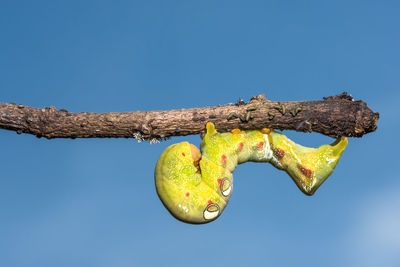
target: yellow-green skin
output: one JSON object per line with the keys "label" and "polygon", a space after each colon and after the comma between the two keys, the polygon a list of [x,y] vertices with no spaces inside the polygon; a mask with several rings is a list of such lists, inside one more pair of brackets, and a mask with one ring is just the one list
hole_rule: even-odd
{"label": "yellow-green skin", "polygon": [[294,143],[281,133],[265,129],[241,131],[236,129],[231,132],[218,134],[212,123],[207,123],[207,132],[201,144],[201,153],[195,146],[185,142],[172,145],[163,151],[156,165],[155,172],[155,179],[157,192],[162,202],[174,217],[184,222],[196,224],[207,223],[212,221],[219,217],[226,206],[232,193],[233,180],[232,173],[237,165],[248,161],[263,162],[270,162],[277,168],[285,170],[293,179],[299,188],[308,195],[312,195],[315,191],[326,179],[332,172],[347,144],[347,138],[340,138],[331,145],[324,145],[316,149],[304,147]]}

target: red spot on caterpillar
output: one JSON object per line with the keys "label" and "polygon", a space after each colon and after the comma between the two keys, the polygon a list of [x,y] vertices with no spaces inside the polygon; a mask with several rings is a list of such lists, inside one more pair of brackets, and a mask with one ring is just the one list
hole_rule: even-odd
{"label": "red spot on caterpillar", "polygon": [[260,141],[262,142],[259,142],[256,146],[257,150],[261,150],[263,148],[264,144],[264,142]]}
{"label": "red spot on caterpillar", "polygon": [[223,179],[219,178],[217,180],[218,185],[221,186],[222,182],[222,180]]}
{"label": "red spot on caterpillar", "polygon": [[185,196],[188,197],[190,196],[190,193],[188,192],[186,192]]}
{"label": "red spot on caterpillar", "polygon": [[186,153],[182,152],[182,156],[185,156],[185,154]]}
{"label": "red spot on caterpillar", "polygon": [[212,205],[214,203],[210,200],[207,200],[207,205]]}
{"label": "red spot on caterpillar", "polygon": [[299,165],[298,166],[298,167],[302,174],[306,176],[307,178],[311,178],[311,177],[313,173],[313,171],[304,167],[305,166]]}
{"label": "red spot on caterpillar", "polygon": [[221,157],[221,162],[222,164],[226,164],[227,160],[227,157],[224,153]]}
{"label": "red spot on caterpillar", "polygon": [[241,142],[240,142],[237,149],[239,150],[237,151],[242,151],[244,147],[244,144]]}
{"label": "red spot on caterpillar", "polygon": [[276,150],[274,153],[275,155],[278,159],[278,160],[282,159],[285,153],[286,152],[282,149],[278,149],[280,150]]}

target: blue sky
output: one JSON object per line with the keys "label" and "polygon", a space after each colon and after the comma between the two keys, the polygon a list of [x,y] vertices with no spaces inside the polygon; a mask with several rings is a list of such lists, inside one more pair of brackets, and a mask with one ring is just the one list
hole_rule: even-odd
{"label": "blue sky", "polygon": [[[334,173],[311,198],[303,195],[287,175],[266,164],[247,163],[238,167],[234,174],[235,188],[229,204],[218,221],[205,225],[188,225],[175,220],[163,207],[155,192],[153,173],[157,158],[168,145],[186,140],[199,146],[199,136],[178,137],[158,144],[138,143],[132,139],[47,140],[0,129],[0,261],[1,266],[235,266],[400,266],[400,189],[397,133],[400,129],[397,107],[400,95],[400,68],[399,1],[154,1],[0,1],[0,102],[14,102],[36,107],[54,106],[74,112],[87,111],[94,112],[156,110],[209,106],[234,102],[240,97],[246,100],[261,93],[271,100],[313,100],[347,91],[380,113],[377,131],[359,139],[351,139]],[[317,146],[333,140],[317,133],[307,134],[286,131],[287,136],[304,145]]]}

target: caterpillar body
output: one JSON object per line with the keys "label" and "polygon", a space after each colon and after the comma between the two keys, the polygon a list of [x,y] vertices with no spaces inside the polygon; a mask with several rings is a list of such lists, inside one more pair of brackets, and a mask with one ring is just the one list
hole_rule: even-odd
{"label": "caterpillar body", "polygon": [[206,126],[207,131],[200,146],[201,153],[197,147],[187,142],[174,144],[165,149],[158,160],[155,170],[155,182],[157,192],[163,204],[175,218],[188,223],[198,224],[211,222],[220,216],[227,204],[233,191],[233,180],[232,173],[237,165],[248,161],[259,162],[268,162],[279,169],[284,170],[290,175],[301,191],[308,195],[312,195],[319,186],[324,182],[334,169],[348,142],[346,137],[339,138],[330,145],[323,145],[318,148],[312,148],[304,147],[295,143],[279,132],[267,129],[242,131],[238,129],[225,133],[218,133],[215,129],[214,124],[209,122]]}

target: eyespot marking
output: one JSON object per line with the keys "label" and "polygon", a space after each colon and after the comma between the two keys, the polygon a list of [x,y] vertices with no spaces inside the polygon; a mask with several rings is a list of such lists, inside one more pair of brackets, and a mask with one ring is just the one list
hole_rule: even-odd
{"label": "eyespot marking", "polygon": [[222,180],[220,186],[221,191],[222,195],[226,197],[229,196],[232,190],[232,186],[231,181],[226,178],[225,178],[223,179]]}
{"label": "eyespot marking", "polygon": [[218,205],[216,204],[209,204],[206,208],[203,213],[203,216],[205,220],[211,220],[215,218],[219,215],[220,211],[220,209]]}

